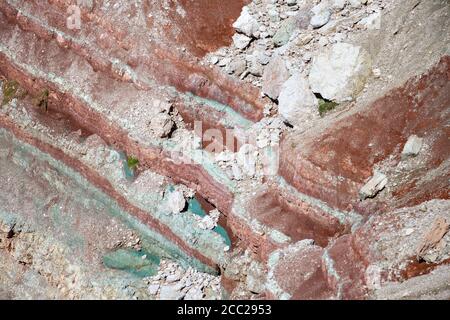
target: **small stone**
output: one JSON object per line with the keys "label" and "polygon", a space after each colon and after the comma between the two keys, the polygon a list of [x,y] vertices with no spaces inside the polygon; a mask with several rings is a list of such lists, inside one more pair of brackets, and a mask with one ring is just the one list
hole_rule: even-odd
{"label": "small stone", "polygon": [[263,65],[267,65],[270,61],[270,57],[264,52],[261,51],[257,51],[253,54],[255,58],[256,57],[257,62]]}
{"label": "small stone", "polygon": [[251,42],[251,38],[245,35],[239,34],[237,33],[232,37],[235,47],[241,50],[245,49],[250,43]]}
{"label": "small stone", "polygon": [[218,64],[218,66],[223,67],[225,67],[231,63],[231,58],[227,57],[222,59],[221,59]]}
{"label": "small stone", "polygon": [[274,9],[271,9],[268,11],[268,15],[271,22],[279,22],[280,20],[280,15],[278,11]]}
{"label": "small stone", "polygon": [[381,76],[381,70],[378,68],[374,68],[376,69],[373,69],[372,73],[373,71],[373,73],[376,78],[380,78]]}
{"label": "small stone", "polygon": [[202,300],[204,296],[204,295],[201,289],[194,287],[188,290],[184,298],[184,300]]}
{"label": "small stone", "polygon": [[281,57],[277,55],[272,58],[270,62],[267,66],[264,72],[263,77],[262,91],[268,96],[273,99],[278,99],[281,89],[282,85],[289,79],[289,72],[284,61]]}
{"label": "small stone", "polygon": [[210,62],[213,66],[214,65],[218,64],[219,60],[220,59],[216,56],[211,56],[210,58]]}
{"label": "small stone", "polygon": [[257,262],[252,262],[249,267],[246,279],[246,289],[252,292],[257,294],[261,293],[265,290],[266,276],[265,272]]}
{"label": "small stone", "polygon": [[233,60],[232,61],[229,65],[228,68],[228,73],[233,74],[237,75],[235,76],[240,76],[245,72],[247,65],[245,59],[244,59],[240,57]]}
{"label": "small stone", "polygon": [[415,157],[419,154],[423,144],[423,139],[415,135],[413,135],[409,137],[409,138],[403,149],[402,154],[402,158]]}
{"label": "small stone", "polygon": [[259,25],[257,21],[250,13],[248,7],[244,6],[242,10],[240,17],[237,20],[233,25],[237,32],[241,33],[249,37],[255,36],[256,34],[259,30]]}
{"label": "small stone", "polygon": [[367,0],[348,0],[348,3],[349,1],[351,7],[354,8],[360,8],[364,2],[367,2]]}
{"label": "small stone", "polygon": [[273,38],[274,45],[278,47],[282,46],[286,44],[287,44],[297,27],[297,23],[295,17],[291,17],[283,22]]}
{"label": "small stone", "polygon": [[166,281],[169,283],[173,283],[179,281],[181,279],[181,275],[178,273],[177,273],[167,276]]}
{"label": "small stone", "polygon": [[169,102],[168,101],[164,101],[157,99],[155,99],[152,104],[153,104],[153,108],[156,112],[161,113],[169,113],[173,105]]}
{"label": "small stone", "polygon": [[323,47],[329,44],[329,41],[327,37],[321,37],[318,42],[319,46]]}
{"label": "small stone", "polygon": [[368,30],[377,30],[381,29],[381,14],[380,12],[376,12],[363,19],[357,24]]}
{"label": "small stone", "polygon": [[332,6],[333,9],[337,11],[338,11],[338,12],[343,10],[347,4],[347,0],[334,0]]}
{"label": "small stone", "polygon": [[328,4],[324,1],[322,2],[311,9],[312,15],[312,17],[310,21],[311,26],[315,29],[321,28],[329,22],[331,17],[331,12],[328,7]]}
{"label": "small stone", "polygon": [[165,286],[161,286],[160,295],[160,300],[181,300],[184,296],[184,295],[180,290],[179,286],[177,285],[163,285]]}
{"label": "small stone", "polygon": [[256,159],[255,152],[256,147],[250,144],[246,144],[242,146],[237,154],[237,162],[247,176],[251,177],[255,176],[256,172]]}
{"label": "small stone", "polygon": [[170,115],[165,113],[159,113],[154,116],[150,122],[150,125],[151,129],[157,137],[164,138],[168,136],[169,136],[172,131],[174,124],[173,120],[172,120]]}
{"label": "small stone", "polygon": [[221,214],[219,210],[217,209],[213,209],[215,210],[211,210],[209,213],[209,214],[213,220],[214,219],[216,221],[218,221],[220,217]]}
{"label": "small stone", "polygon": [[374,175],[361,189],[359,193],[361,201],[362,200],[364,200],[368,198],[373,198],[381,191],[385,188],[388,182],[387,176],[383,174],[377,171],[376,171]]}
{"label": "small stone", "polygon": [[160,286],[159,284],[153,284],[148,287],[148,291],[150,295],[156,295],[158,293]]}
{"label": "small stone", "polygon": [[207,215],[202,218],[202,219],[199,223],[199,225],[200,229],[205,230],[210,230],[214,229],[217,225],[217,223],[211,216]]}
{"label": "small stone", "polygon": [[242,171],[237,164],[233,164],[231,170],[232,168],[233,178],[234,180],[238,181],[242,180],[243,176],[242,175]]}

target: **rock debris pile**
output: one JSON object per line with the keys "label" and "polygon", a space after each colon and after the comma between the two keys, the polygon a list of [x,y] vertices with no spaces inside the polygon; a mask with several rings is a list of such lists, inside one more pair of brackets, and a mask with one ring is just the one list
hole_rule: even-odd
{"label": "rock debris pile", "polygon": [[166,260],[162,260],[157,275],[143,279],[148,285],[148,291],[151,296],[163,300],[216,300],[221,299],[221,294],[220,277],[214,276],[204,273],[199,272],[190,267],[185,270],[175,262],[171,262]]}
{"label": "rock debris pile", "polygon": [[233,25],[236,31],[232,47],[225,47],[205,57],[205,62],[223,68],[225,72],[261,88],[263,93],[279,104],[279,114],[292,126],[301,127],[319,115],[318,109],[320,101],[316,97],[339,103],[353,100],[360,91],[364,89],[365,81],[373,72],[378,74],[380,70],[373,71],[370,57],[366,51],[352,41],[352,35],[361,30],[375,30],[380,28],[382,12],[386,5],[384,0],[331,0],[313,1],[291,0],[254,0],[249,5],[244,7],[240,16]]}

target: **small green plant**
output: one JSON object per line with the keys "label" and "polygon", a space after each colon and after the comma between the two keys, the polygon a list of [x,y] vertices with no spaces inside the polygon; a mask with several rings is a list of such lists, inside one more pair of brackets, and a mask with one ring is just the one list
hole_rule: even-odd
{"label": "small green plant", "polygon": [[139,160],[136,158],[132,156],[129,156],[127,159],[127,164],[130,170],[135,170],[139,164]]}
{"label": "small green plant", "polygon": [[11,81],[5,81],[2,86],[3,97],[2,101],[1,106],[3,106],[9,103],[15,98],[16,98],[20,87],[17,81],[13,80],[9,80]]}
{"label": "small green plant", "polygon": [[325,116],[325,114],[334,109],[338,106],[338,103],[331,101],[323,99],[319,99],[319,112],[321,117]]}
{"label": "small green plant", "polygon": [[50,93],[48,89],[45,89],[38,95],[37,100],[37,106],[46,110],[44,111],[48,111],[48,105],[49,93]]}

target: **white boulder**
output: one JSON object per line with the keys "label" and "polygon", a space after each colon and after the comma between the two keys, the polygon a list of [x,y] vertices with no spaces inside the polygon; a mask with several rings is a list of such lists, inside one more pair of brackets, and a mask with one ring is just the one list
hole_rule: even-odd
{"label": "white boulder", "polygon": [[185,200],[183,192],[179,190],[174,190],[176,191],[170,192],[166,195],[166,206],[169,213],[173,214],[177,214],[183,211],[186,205],[186,200]]}
{"label": "white boulder", "polygon": [[294,126],[299,126],[304,118],[317,110],[318,101],[310,88],[308,81],[300,73],[296,73],[287,81],[283,84],[279,99],[279,113],[287,122]]}
{"label": "white boulder", "polygon": [[361,201],[362,200],[364,200],[368,198],[373,198],[381,191],[385,188],[388,182],[388,178],[383,174],[377,171],[376,171],[374,175],[361,189],[359,193]]}
{"label": "white boulder", "polygon": [[248,7],[244,6],[242,10],[240,17],[237,20],[233,25],[233,26],[237,32],[244,34],[249,37],[253,37],[256,35],[259,30],[259,24],[255,18],[250,14]]}
{"label": "white boulder", "polygon": [[422,148],[423,143],[423,139],[418,137],[417,135],[412,135],[408,140],[404,147],[403,151],[402,152],[402,157],[404,158],[417,156]]}
{"label": "white boulder", "polygon": [[335,43],[332,47],[320,54],[314,59],[309,78],[310,85],[313,92],[321,94],[323,98],[340,103],[351,100],[364,88],[365,83],[371,72],[371,59],[369,55],[363,48],[346,43]]}
{"label": "white boulder", "polygon": [[234,43],[235,47],[241,50],[245,49],[250,43],[252,39],[249,37],[245,35],[236,33],[232,38]]}

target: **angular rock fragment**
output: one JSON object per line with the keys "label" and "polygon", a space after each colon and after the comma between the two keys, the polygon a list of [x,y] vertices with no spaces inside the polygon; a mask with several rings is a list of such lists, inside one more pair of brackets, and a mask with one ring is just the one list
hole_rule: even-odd
{"label": "angular rock fragment", "polygon": [[385,188],[388,182],[387,176],[379,172],[375,172],[374,176],[362,187],[359,193],[360,199],[364,200],[368,198],[373,198],[381,191]]}
{"label": "angular rock fragment", "polygon": [[281,89],[283,85],[289,78],[289,72],[283,59],[279,56],[274,56],[266,68],[263,75],[263,84],[262,91],[268,96],[273,99],[278,99]]}
{"label": "angular rock fragment", "polygon": [[174,127],[174,123],[170,116],[171,115],[169,115],[165,113],[160,113],[156,115],[155,115],[150,122],[150,125],[152,130],[157,137],[162,138],[168,137],[172,131],[173,127]]}
{"label": "angular rock fragment", "polygon": [[184,298],[184,300],[202,300],[204,297],[204,293],[198,288],[194,287],[190,289],[189,290],[186,294]]}
{"label": "angular rock fragment", "polygon": [[257,33],[259,30],[259,24],[255,18],[250,14],[248,7],[243,7],[242,12],[240,16],[236,22],[233,25],[237,32],[241,33],[249,37],[255,37]]}
{"label": "angular rock fragment", "polygon": [[186,205],[186,200],[185,200],[183,192],[178,190],[176,190],[172,192],[168,192],[166,196],[166,209],[172,214],[177,214],[183,211]]}
{"label": "angular rock fragment", "polygon": [[352,8],[360,8],[363,4],[367,3],[367,0],[348,0],[349,3]]}
{"label": "angular rock fragment", "polygon": [[158,293],[160,286],[159,284],[153,284],[148,287],[148,291],[150,295],[156,295]]}
{"label": "angular rock fragment", "polygon": [[163,300],[180,300],[184,297],[185,293],[184,295],[180,290],[179,286],[175,284],[176,285],[163,285],[160,290],[160,299]]}
{"label": "angular rock fragment", "polygon": [[[417,255],[419,259],[422,259],[430,263],[436,263],[439,258],[441,249],[446,245],[442,242],[444,237],[450,229],[450,223],[446,219],[442,217],[438,217],[434,222],[431,228],[425,236],[422,242],[417,251]],[[431,252],[434,250],[435,252]]]}
{"label": "angular rock fragment", "polygon": [[235,34],[233,37],[233,42],[236,48],[240,49],[241,50],[245,49],[250,43],[251,42],[251,38],[245,35],[241,34]]}
{"label": "angular rock fragment", "polygon": [[370,30],[379,30],[381,27],[381,13],[379,12],[375,12],[369,16],[362,19],[358,24],[359,25],[363,26],[365,29]]}
{"label": "angular rock fragment", "polygon": [[402,158],[413,157],[417,156],[419,154],[423,144],[423,139],[415,135],[413,135],[409,137],[409,138],[403,149],[402,154]]}
{"label": "angular rock fragment", "polygon": [[276,47],[280,47],[285,45],[289,40],[294,33],[295,30],[300,29],[304,29],[308,28],[309,20],[310,22],[310,17],[308,13],[301,12],[295,16],[289,18],[284,21],[283,22],[278,30],[275,34],[273,38],[273,42]]}
{"label": "angular rock fragment", "polygon": [[245,72],[247,65],[245,59],[241,58],[236,58],[235,60],[231,61],[227,69],[228,73],[233,74],[237,75],[235,76],[240,76]]}
{"label": "angular rock fragment", "polygon": [[250,265],[248,271],[246,279],[246,288],[250,291],[257,294],[262,293],[265,289],[265,284],[267,280],[267,275],[262,268],[260,264],[255,261],[253,261]]}
{"label": "angular rock fragment", "polygon": [[316,29],[320,28],[327,24],[330,20],[331,16],[331,11],[329,7],[329,5],[327,1],[323,1],[311,9],[312,15],[312,17],[310,23],[313,28]]}
{"label": "angular rock fragment", "polygon": [[347,0],[334,0],[332,6],[333,9],[337,11],[342,11],[345,7],[347,4]]}

